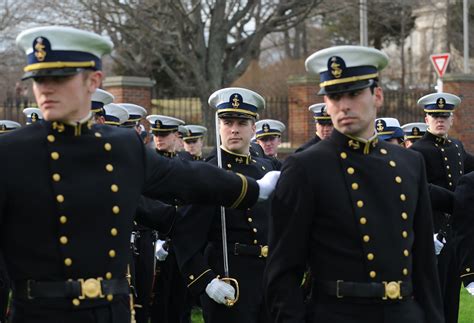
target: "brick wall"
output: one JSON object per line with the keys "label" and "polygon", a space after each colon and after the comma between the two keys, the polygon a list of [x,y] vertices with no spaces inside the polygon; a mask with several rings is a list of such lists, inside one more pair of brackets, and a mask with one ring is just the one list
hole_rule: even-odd
{"label": "brick wall", "polygon": [[451,93],[461,97],[462,100],[460,105],[455,109],[454,116],[454,122],[449,135],[462,141],[467,151],[474,153],[474,75],[458,74],[448,74],[443,77],[443,92]]}
{"label": "brick wall", "polygon": [[292,147],[298,147],[314,136],[315,130],[313,115],[308,109],[310,105],[323,102],[323,98],[316,95],[319,90],[319,82],[317,77],[304,75],[305,76],[293,76],[289,78],[288,83],[289,118],[287,128],[289,132],[288,137]]}
{"label": "brick wall", "polygon": [[146,77],[117,76],[105,78],[103,84],[103,88],[115,96],[114,103],[131,103],[139,105],[150,111],[151,107],[152,92],[152,88],[155,82]]}

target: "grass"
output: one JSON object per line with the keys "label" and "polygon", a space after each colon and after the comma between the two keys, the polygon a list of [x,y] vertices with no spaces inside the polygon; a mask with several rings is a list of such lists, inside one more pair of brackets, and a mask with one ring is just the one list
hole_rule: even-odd
{"label": "grass", "polygon": [[458,323],[474,323],[474,296],[470,295],[463,286],[461,289],[460,298],[460,306]]}
{"label": "grass", "polygon": [[[472,296],[466,291],[464,287],[462,287],[460,297],[460,306],[458,323],[474,323],[474,296]],[[195,306],[192,311],[192,323],[204,323],[201,310]]]}

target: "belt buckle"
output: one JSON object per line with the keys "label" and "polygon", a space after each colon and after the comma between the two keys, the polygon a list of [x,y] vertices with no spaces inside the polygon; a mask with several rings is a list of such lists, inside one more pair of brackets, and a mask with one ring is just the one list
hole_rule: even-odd
{"label": "belt buckle", "polygon": [[340,283],[344,282],[342,281],[344,280],[337,280],[336,283],[336,297],[339,298],[343,298],[343,295],[340,294]]}
{"label": "belt buckle", "polygon": [[265,246],[260,246],[260,253],[259,257],[262,258],[260,257],[266,258],[268,255],[268,249],[269,251],[268,245],[263,245]]}
{"label": "belt buckle", "polygon": [[90,278],[86,280],[82,279],[77,279],[80,284],[81,290],[81,294],[78,298],[82,300],[86,298],[94,299],[95,298],[104,298],[105,296],[103,295],[101,282],[103,279],[99,277],[100,278],[94,279],[96,278]]}
{"label": "belt buckle", "polygon": [[398,299],[402,299],[401,292],[401,285],[402,281],[391,281],[389,282],[383,281],[384,287],[384,297],[381,298],[384,300],[390,299],[393,300]]}

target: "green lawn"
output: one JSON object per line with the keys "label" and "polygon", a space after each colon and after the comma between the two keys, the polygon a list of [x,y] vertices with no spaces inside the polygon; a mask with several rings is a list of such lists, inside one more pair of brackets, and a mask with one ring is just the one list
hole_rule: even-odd
{"label": "green lawn", "polygon": [[460,297],[460,303],[459,318],[458,323],[474,323],[474,296],[472,296],[466,291],[464,287],[462,287]]}
{"label": "green lawn", "polygon": [[[460,307],[459,318],[458,323],[474,323],[474,296],[469,295],[467,291],[462,287],[460,298]],[[192,312],[192,323],[203,323],[202,315],[200,309],[194,308]]]}

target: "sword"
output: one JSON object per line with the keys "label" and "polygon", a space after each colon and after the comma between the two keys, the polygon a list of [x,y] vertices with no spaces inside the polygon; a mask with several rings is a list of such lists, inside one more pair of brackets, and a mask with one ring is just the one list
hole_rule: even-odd
{"label": "sword", "polygon": [[[224,206],[220,206],[221,224],[222,245],[223,251],[223,257],[224,277],[220,279],[230,284],[234,283],[236,291],[236,296],[234,300],[227,299],[225,305],[230,307],[234,305],[238,301],[239,295],[239,287],[237,279],[230,278],[229,272],[228,253],[227,239],[226,224],[226,214]],[[222,159],[220,135],[219,130],[219,122],[218,113],[216,110],[215,120],[216,142],[217,160],[218,168],[222,168]]]}

